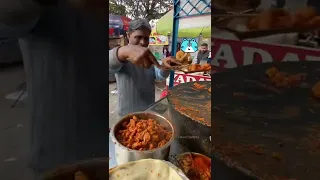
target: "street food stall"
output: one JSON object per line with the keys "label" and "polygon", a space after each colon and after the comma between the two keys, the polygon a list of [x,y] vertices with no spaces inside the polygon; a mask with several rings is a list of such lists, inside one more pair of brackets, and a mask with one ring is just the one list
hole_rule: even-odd
{"label": "street food stall", "polygon": [[[210,77],[195,74],[175,73],[171,74],[176,77],[176,85],[170,91],[167,97],[160,99],[143,112],[130,114],[123,119],[130,119],[130,123],[135,121],[135,119],[148,119],[155,120],[172,133],[169,141],[164,145],[153,150],[148,149],[148,147],[140,146],[142,144],[133,144],[125,147],[118,139],[116,132],[120,129],[122,133],[126,134],[120,122],[111,129],[112,142],[115,142],[115,154],[109,158],[117,160],[110,166],[125,164],[132,161],[146,158],[159,159],[170,161],[180,169],[192,180],[192,176],[197,176],[201,175],[204,179],[211,179],[211,162],[210,158],[211,152],[210,138],[211,132],[211,97],[210,90],[211,88]],[[174,57],[176,50],[178,28],[192,22],[205,19],[201,26],[206,23],[210,26],[211,1],[195,0],[174,0],[173,32],[171,32],[172,42],[172,52]],[[194,175],[194,168],[190,168],[190,163],[197,165],[202,166],[202,169],[197,169]],[[146,151],[138,151],[130,150],[135,148],[139,150],[146,149]]]}
{"label": "street food stall", "polygon": [[[211,36],[211,9],[206,9],[208,2],[200,3],[196,1],[192,1],[192,3],[197,4],[197,7],[193,9],[192,5],[181,6],[181,7],[177,5],[176,13],[174,9],[167,13],[157,21],[156,26],[156,30],[158,34],[168,35],[170,34],[172,40],[171,45],[171,55],[175,56],[177,49],[178,40],[180,39],[180,43],[186,40],[194,39],[197,43],[199,47],[203,43],[207,43],[210,48],[211,44],[210,38]],[[168,89],[178,84],[186,82],[198,81],[198,79],[201,81],[210,81],[210,74],[203,70],[207,67],[202,68],[201,66],[197,65],[192,65],[178,70],[172,71],[170,77],[166,81],[166,87],[163,91],[161,95],[162,98],[168,95]],[[195,52],[191,52],[190,55],[191,59],[194,59],[198,48]],[[199,64],[206,64],[206,62],[202,62]]]}
{"label": "street food stall", "polygon": [[[217,26],[212,31],[212,62],[213,68],[212,80],[212,115],[214,124],[212,138],[213,151],[212,164],[216,169],[211,175],[217,179],[259,179],[268,180],[287,179],[302,179],[315,180],[320,178],[318,163],[320,159],[319,148],[316,147],[319,129],[319,125],[320,101],[319,97],[320,83],[320,50],[316,47],[309,47],[299,46],[298,39],[298,33],[317,30],[319,27],[314,20],[319,17],[312,7],[304,7],[299,4],[297,8],[289,4],[291,12],[284,8],[270,9],[263,7],[253,0],[249,4],[242,3],[242,7],[232,7],[232,3],[226,4],[222,1],[216,1],[222,11],[213,18],[212,24]],[[238,13],[230,13],[231,9]]]}

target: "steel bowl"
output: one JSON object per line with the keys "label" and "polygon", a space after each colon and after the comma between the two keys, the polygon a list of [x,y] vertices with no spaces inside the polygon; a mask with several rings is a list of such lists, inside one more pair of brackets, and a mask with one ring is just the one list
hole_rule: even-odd
{"label": "steel bowl", "polygon": [[202,154],[194,152],[184,152],[186,153],[182,153],[176,156],[177,161],[178,160],[182,159],[185,155],[190,155],[188,154],[201,157],[205,159],[206,159],[206,160],[211,162],[211,158],[208,157]]}
{"label": "steel bowl", "polygon": [[176,160],[179,161],[186,155],[191,155],[201,157],[205,159],[206,161],[210,161],[211,163],[211,158],[208,157],[202,154],[193,152],[184,152],[186,153],[182,153],[176,156],[175,155],[174,162],[176,162],[177,163],[173,163],[180,166],[179,162],[177,162],[176,161]]}
{"label": "steel bowl", "polygon": [[[175,133],[174,128],[172,124],[169,120],[162,116],[158,114],[149,112],[135,112],[137,113],[132,113],[125,116],[113,126],[110,133],[111,139],[115,145],[115,158],[117,162],[118,165],[124,164],[129,162],[138,160],[142,159],[146,159],[150,158],[154,159],[167,160],[169,155],[170,147],[172,143],[175,136]],[[134,116],[135,116],[139,119],[152,119],[154,120],[163,126],[167,129],[172,132],[172,137],[165,145],[153,150],[143,151],[141,151],[130,149],[121,144],[116,138],[115,134],[118,130],[123,122],[128,121],[133,117]]]}
{"label": "steel bowl", "polygon": [[[193,152],[187,152],[180,154],[174,157],[176,158],[173,158],[173,164],[177,165],[183,172],[187,174],[188,173],[186,173],[184,168],[180,162],[180,160],[184,158],[185,155],[189,155],[193,156],[202,157],[204,159],[206,160],[204,161],[210,162],[210,166],[211,164],[211,158],[208,157],[202,154]],[[211,172],[210,175],[211,177]]]}

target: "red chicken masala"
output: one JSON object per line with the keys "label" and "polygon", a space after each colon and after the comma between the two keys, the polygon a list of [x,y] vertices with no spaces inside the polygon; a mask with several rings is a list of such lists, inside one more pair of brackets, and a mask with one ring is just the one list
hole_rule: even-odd
{"label": "red chicken masala", "polygon": [[142,151],[155,149],[165,145],[172,137],[172,132],[168,130],[154,120],[152,119],[144,120],[140,119],[140,120],[135,116],[134,116],[128,121],[126,121],[122,123],[120,128],[119,129],[116,133],[116,137],[119,142],[126,147],[130,149],[138,150]]}

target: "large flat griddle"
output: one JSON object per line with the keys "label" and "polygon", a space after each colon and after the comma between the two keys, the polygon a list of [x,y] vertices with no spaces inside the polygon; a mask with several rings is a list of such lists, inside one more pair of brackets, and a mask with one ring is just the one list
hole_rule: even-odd
{"label": "large flat griddle", "polygon": [[208,89],[211,88],[211,82],[207,81],[201,82],[195,82],[203,86],[206,88],[200,89],[195,88],[194,82],[183,83],[176,86],[171,90],[169,92],[168,96],[168,100],[171,106],[182,115],[201,124],[205,126],[211,126],[211,95]]}
{"label": "large flat griddle", "polygon": [[[284,62],[275,64],[257,64],[238,68],[215,74],[212,77],[212,116],[213,122],[212,126],[213,134],[212,140],[214,157],[222,161],[230,167],[238,169],[252,178],[261,179],[287,179],[291,178],[299,180],[320,180],[320,101],[312,97],[311,88],[316,82],[320,80],[320,62]],[[292,73],[308,73],[307,78],[303,84],[299,87],[278,89],[273,87],[265,75],[265,70],[273,66],[277,67],[281,71]],[[243,94],[243,96],[238,96],[235,94]]]}
{"label": "large flat griddle", "polygon": [[211,132],[211,95],[208,90],[211,86],[211,82],[197,82],[205,87],[202,89],[197,89],[193,86],[195,82],[188,82],[190,83],[185,83],[174,86],[172,90],[170,90],[167,97],[169,104],[169,119],[171,119],[175,128],[177,136],[177,141],[182,145],[186,147],[191,151],[200,153],[205,155],[210,156],[211,152],[211,144],[210,140]]}

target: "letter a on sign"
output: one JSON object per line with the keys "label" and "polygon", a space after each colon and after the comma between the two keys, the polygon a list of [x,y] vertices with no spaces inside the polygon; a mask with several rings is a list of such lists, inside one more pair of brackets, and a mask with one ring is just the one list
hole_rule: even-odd
{"label": "letter a on sign", "polygon": [[215,55],[212,60],[213,66],[219,66],[219,61],[221,60],[226,61],[225,66],[225,68],[233,68],[237,67],[237,64],[234,57],[233,52],[230,45],[222,44],[221,44],[219,49]]}
{"label": "letter a on sign", "polygon": [[185,83],[184,77],[182,75],[178,75],[177,78],[176,82],[179,83]]}

